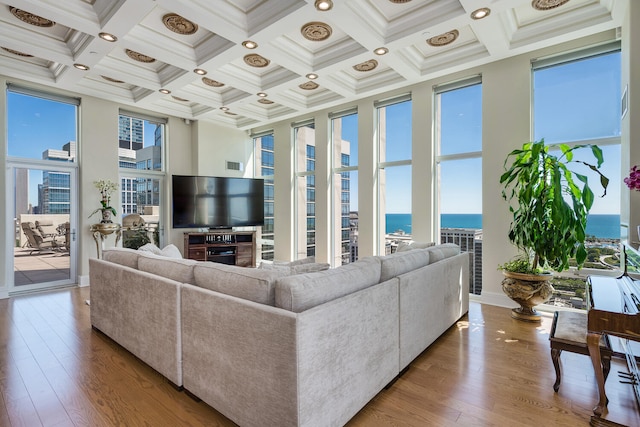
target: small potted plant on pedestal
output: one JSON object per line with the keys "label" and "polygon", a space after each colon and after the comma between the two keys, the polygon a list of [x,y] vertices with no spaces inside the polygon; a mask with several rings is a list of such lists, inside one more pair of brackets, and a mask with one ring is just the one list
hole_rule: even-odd
{"label": "small potted plant on pedestal", "polygon": [[89,216],[90,217],[97,213],[97,212],[101,212],[102,218],[101,223],[104,224],[112,223],[111,217],[116,215],[116,210],[110,206],[110,202],[111,194],[118,188],[118,184],[110,180],[99,180],[94,182],[95,187],[100,191],[101,197],[100,204],[101,202],[101,207],[93,211]]}

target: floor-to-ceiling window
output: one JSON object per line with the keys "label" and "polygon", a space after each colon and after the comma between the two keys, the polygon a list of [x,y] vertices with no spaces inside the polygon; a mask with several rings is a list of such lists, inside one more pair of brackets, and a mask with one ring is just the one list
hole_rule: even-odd
{"label": "floor-to-ceiling window", "polygon": [[76,283],[76,258],[77,186],[77,159],[78,99],[43,92],[24,87],[9,84],[7,90],[7,165],[9,173],[7,177],[7,192],[12,196],[8,208],[14,214],[8,216],[10,223],[5,226],[16,239],[10,239],[11,246],[5,253],[14,255],[6,258],[7,265],[12,264],[8,270],[14,272],[9,284],[9,291],[14,293]]}
{"label": "floor-to-ceiling window", "polygon": [[295,202],[296,208],[295,225],[296,259],[304,258],[315,255],[316,232],[315,199],[315,163],[316,155],[315,131],[314,122],[297,123],[293,125],[294,135],[295,157],[294,161],[295,171]]}
{"label": "floor-to-ceiling window", "polygon": [[274,139],[273,132],[270,131],[263,134],[253,136],[254,146],[255,169],[254,174],[257,178],[262,178],[264,181],[264,225],[261,230],[260,243],[260,259],[265,260],[274,260],[274,173],[275,169],[274,156]]}
{"label": "floor-to-ceiling window", "polygon": [[358,124],[358,116],[356,110],[349,110],[336,113],[330,115],[331,127],[332,152],[331,157],[333,175],[332,180],[332,232],[331,257],[335,266],[352,262],[358,259]]}
{"label": "floor-to-ceiling window", "polygon": [[385,236],[379,243],[377,253],[382,254],[389,253],[395,250],[395,246],[401,241],[410,239],[412,231],[411,227],[412,217],[411,188],[412,184],[411,173],[412,143],[412,104],[410,94],[397,98],[376,102],[378,138],[378,219],[380,236]]}
{"label": "floor-to-ceiling window", "polygon": [[[118,214],[121,219],[125,216],[131,214],[140,214],[150,229],[156,244],[160,245],[162,238],[162,231],[159,226],[162,206],[161,199],[163,186],[165,181],[164,162],[164,152],[166,119],[147,116],[135,113],[121,112],[119,116],[118,141],[119,155],[121,208]],[[132,238],[131,243],[137,245],[138,239]],[[123,237],[123,245],[128,246],[127,239]]]}
{"label": "floor-to-ceiling window", "polygon": [[[621,151],[620,146],[621,124],[621,56],[618,42],[560,56],[533,61],[533,139],[538,140],[543,139],[550,145],[563,143],[572,146],[584,144],[596,144],[602,149],[604,158],[602,171],[610,180],[606,197],[597,197],[589,214],[586,231],[588,256],[583,275],[620,268],[617,254],[620,237],[620,177]],[[549,304],[584,308],[584,283],[574,279],[562,280],[557,278],[554,282],[555,293]],[[576,162],[575,170],[589,177],[594,193],[599,187],[599,177],[585,166],[581,168]],[[589,149],[576,151],[574,159],[594,163]]]}
{"label": "floor-to-ceiling window", "polygon": [[440,243],[450,242],[458,244],[462,250],[470,253],[470,293],[480,295],[482,288],[482,87],[479,76],[462,81],[435,87],[436,141],[435,147],[437,171],[437,200],[435,205],[438,209]]}

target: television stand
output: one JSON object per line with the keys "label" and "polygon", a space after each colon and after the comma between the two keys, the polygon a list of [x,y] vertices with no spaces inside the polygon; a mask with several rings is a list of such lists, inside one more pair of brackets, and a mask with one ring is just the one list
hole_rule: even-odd
{"label": "television stand", "polygon": [[197,232],[188,232],[184,233],[184,253],[186,258],[201,261],[208,261],[240,266],[245,267],[256,267],[256,235],[255,231],[239,231],[219,230],[221,231]]}

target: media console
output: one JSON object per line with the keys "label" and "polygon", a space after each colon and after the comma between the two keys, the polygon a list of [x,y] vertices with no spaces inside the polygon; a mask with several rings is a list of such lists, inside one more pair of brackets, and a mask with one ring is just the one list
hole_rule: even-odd
{"label": "media console", "polygon": [[256,263],[256,235],[255,231],[215,231],[211,232],[190,232],[184,233],[184,253],[186,258],[202,261],[209,261],[246,267],[255,267]]}

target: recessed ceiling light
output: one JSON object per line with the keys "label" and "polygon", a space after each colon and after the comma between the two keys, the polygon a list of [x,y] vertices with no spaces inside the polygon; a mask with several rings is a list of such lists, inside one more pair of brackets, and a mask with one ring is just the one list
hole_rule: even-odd
{"label": "recessed ceiling light", "polygon": [[207,73],[207,71],[203,69],[197,68],[193,70],[193,72],[199,75],[206,75]]}
{"label": "recessed ceiling light", "polygon": [[254,49],[258,47],[258,45],[257,43],[250,40],[247,40],[242,43],[243,46],[248,49]]}
{"label": "recessed ceiling light", "polygon": [[316,0],[315,2],[315,6],[318,11],[326,11],[330,10],[333,6],[333,4],[332,0]]}
{"label": "recessed ceiling light", "polygon": [[267,95],[267,94],[263,92],[259,92],[258,91],[257,96],[262,97],[266,97]]}
{"label": "recessed ceiling light", "polygon": [[476,20],[484,18],[490,15],[490,9],[485,7],[486,8],[481,8],[474,11],[470,15],[472,19]]}
{"label": "recessed ceiling light", "polygon": [[306,75],[306,79],[307,78],[312,80],[318,78],[318,75],[314,73],[310,73]]}
{"label": "recessed ceiling light", "polygon": [[383,55],[389,52],[390,51],[386,48],[384,47],[375,48],[373,52],[377,55]]}
{"label": "recessed ceiling light", "polygon": [[86,65],[77,63],[76,63],[72,65],[74,66],[74,67],[80,70],[86,71],[90,69],[90,67]]}
{"label": "recessed ceiling light", "polygon": [[158,91],[164,94],[170,94],[171,92],[170,90],[166,89],[161,89]]}
{"label": "recessed ceiling light", "polygon": [[116,36],[109,33],[104,32],[100,32],[102,33],[99,33],[99,37],[106,41],[113,42],[117,41],[118,40]]}
{"label": "recessed ceiling light", "polygon": [[224,107],[220,107],[221,110],[227,112],[225,111],[229,111],[229,108],[227,107],[222,106]]}

